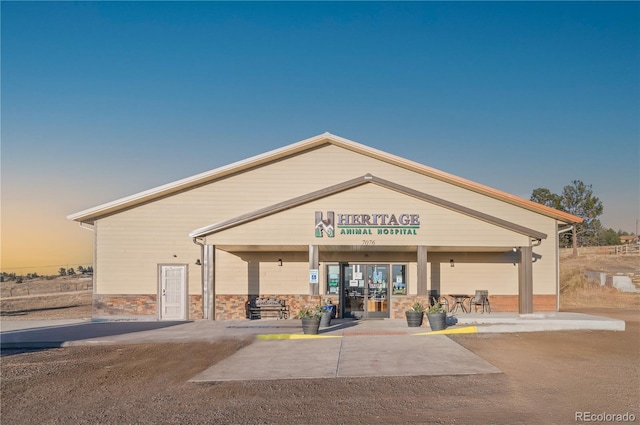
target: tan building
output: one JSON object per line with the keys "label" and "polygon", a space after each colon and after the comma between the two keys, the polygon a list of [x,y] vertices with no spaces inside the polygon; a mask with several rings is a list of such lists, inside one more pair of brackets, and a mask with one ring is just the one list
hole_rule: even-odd
{"label": "tan building", "polygon": [[331,300],[341,317],[404,317],[404,310],[417,300],[425,303],[431,296],[474,293],[478,289],[489,290],[492,311],[552,311],[557,309],[559,264],[557,235],[580,218],[327,133],[242,161],[70,215],[70,219],[92,228],[95,234],[94,285],[94,316],[144,316],[159,320],[247,318],[246,302],[257,296],[274,296],[287,301],[293,317],[300,308]]}
{"label": "tan building", "polygon": [[629,245],[634,244],[638,244],[638,236],[636,235],[626,235],[624,236],[620,236],[621,243],[624,244]]}

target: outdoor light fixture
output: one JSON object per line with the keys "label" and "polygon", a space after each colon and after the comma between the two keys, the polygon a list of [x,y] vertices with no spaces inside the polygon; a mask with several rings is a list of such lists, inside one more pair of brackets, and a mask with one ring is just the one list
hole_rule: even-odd
{"label": "outdoor light fixture", "polygon": [[282,259],[278,259],[278,266],[282,266],[283,264],[283,263]]}
{"label": "outdoor light fixture", "polygon": [[200,265],[202,264],[200,260],[201,259],[197,259],[195,263],[195,265],[201,266]]}
{"label": "outdoor light fixture", "polygon": [[455,265],[454,260],[452,259],[450,259],[450,267],[454,267]]}

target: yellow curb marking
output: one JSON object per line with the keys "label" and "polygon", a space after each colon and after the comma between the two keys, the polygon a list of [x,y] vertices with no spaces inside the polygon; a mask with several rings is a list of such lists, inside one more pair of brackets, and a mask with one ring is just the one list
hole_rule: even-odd
{"label": "yellow curb marking", "polygon": [[477,326],[469,326],[471,327],[456,328],[434,331],[412,334],[415,335],[425,335],[446,334],[454,334],[473,333],[477,333]]}
{"label": "yellow curb marking", "polygon": [[311,339],[332,338],[341,338],[342,336],[317,335],[296,334],[260,334],[255,337],[261,340],[274,340],[297,339]]}

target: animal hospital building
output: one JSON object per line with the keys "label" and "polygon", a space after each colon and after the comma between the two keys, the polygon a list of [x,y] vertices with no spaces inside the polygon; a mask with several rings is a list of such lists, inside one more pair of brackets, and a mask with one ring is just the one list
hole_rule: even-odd
{"label": "animal hospital building", "polygon": [[559,280],[558,235],[580,222],[581,218],[328,133],[323,134],[238,162],[72,214],[68,217],[94,232],[93,317],[152,319],[156,320],[233,319],[247,318],[247,303],[257,297],[274,297],[285,301],[293,318],[300,309],[329,301],[337,307],[338,317],[373,318],[403,318],[405,310],[416,301],[427,303],[430,297],[452,294],[473,294],[477,289],[488,290],[492,311],[527,313],[558,310]]}

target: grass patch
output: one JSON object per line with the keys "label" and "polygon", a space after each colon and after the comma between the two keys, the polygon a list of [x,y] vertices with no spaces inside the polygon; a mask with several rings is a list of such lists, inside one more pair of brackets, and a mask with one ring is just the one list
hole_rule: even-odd
{"label": "grass patch", "polygon": [[609,285],[601,286],[599,281],[590,279],[584,274],[585,270],[603,271],[612,274],[621,273],[632,274],[638,270],[638,256],[633,257],[582,257],[567,259],[561,259],[560,286],[560,308],[579,308],[583,307],[600,308],[628,308],[640,310],[640,293],[624,293]]}

